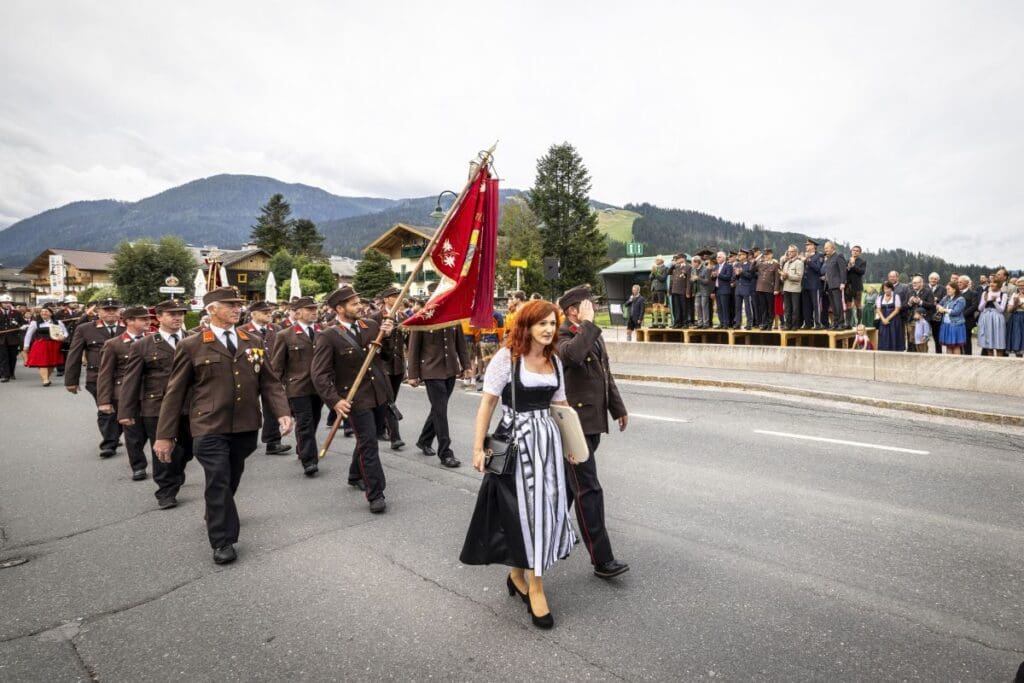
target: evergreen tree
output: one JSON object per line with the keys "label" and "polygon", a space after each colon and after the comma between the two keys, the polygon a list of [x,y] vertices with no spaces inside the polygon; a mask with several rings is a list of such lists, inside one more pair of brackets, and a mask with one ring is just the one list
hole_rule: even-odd
{"label": "evergreen tree", "polygon": [[269,253],[274,254],[280,250],[288,247],[291,241],[293,222],[290,218],[291,210],[290,205],[284,199],[282,194],[276,193],[261,209],[261,213],[256,225],[252,226],[250,240],[258,246]]}
{"label": "evergreen tree", "polygon": [[[303,288],[303,294],[311,296],[318,294],[333,292],[337,286],[337,280],[328,262],[324,261],[315,261],[303,265],[299,271],[300,283]],[[306,285],[307,281],[315,284],[315,291],[306,292]]]}
{"label": "evergreen tree", "polygon": [[298,219],[293,222],[290,235],[290,243],[289,250],[294,254],[315,258],[323,256],[323,248],[324,236],[313,221],[308,219]]}
{"label": "evergreen tree", "polygon": [[543,269],[542,237],[537,219],[524,200],[515,197],[508,201],[502,209],[498,230],[498,241],[496,277],[506,291],[516,288],[516,269],[509,265],[510,260],[527,260],[529,266],[521,271],[520,287],[528,292],[544,290]]}
{"label": "evergreen tree", "polygon": [[560,278],[553,284],[558,292],[580,284],[588,283],[596,287],[600,286],[598,272],[607,262],[607,238],[597,227],[597,216],[591,209],[589,198],[591,183],[589,173],[574,147],[567,142],[551,147],[546,155],[538,160],[535,183],[529,194],[528,205],[540,222],[543,253],[544,257],[558,257],[560,261]]}
{"label": "evergreen tree", "polygon": [[194,257],[181,239],[165,235],[157,244],[147,240],[121,243],[114,254],[111,276],[120,296],[127,305],[151,305],[169,297],[159,291],[168,276],[174,275],[186,290],[184,298],[191,296],[193,278],[197,265]]}
{"label": "evergreen tree", "polygon": [[395,282],[395,278],[390,259],[383,253],[374,249],[368,249],[357,267],[353,282],[353,286],[356,291],[367,297],[374,297],[382,290]]}

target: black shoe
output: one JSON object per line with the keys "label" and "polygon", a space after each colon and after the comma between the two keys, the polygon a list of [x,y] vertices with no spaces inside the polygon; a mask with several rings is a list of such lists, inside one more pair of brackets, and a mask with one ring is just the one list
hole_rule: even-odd
{"label": "black shoe", "polygon": [[303,464],[303,469],[305,476],[310,477],[315,476],[318,472],[318,466],[316,462],[312,462]]}
{"label": "black shoe", "polygon": [[417,445],[423,456],[433,457],[437,455],[436,451],[431,447],[429,445],[425,446],[421,445]]}
{"label": "black shoe", "polygon": [[364,482],[361,478],[356,480],[349,480],[348,483],[349,486],[359,490],[360,491],[365,491],[366,487]]}
{"label": "black shoe", "polygon": [[10,380],[10,378],[6,378],[6,377],[4,378],[0,378],[0,383],[8,383]]}
{"label": "black shoe", "polygon": [[381,433],[378,433],[377,438],[378,441],[385,441],[389,440],[389,436],[386,431]]}
{"label": "black shoe", "polygon": [[461,462],[452,455],[449,455],[442,458],[441,462],[444,467],[451,468],[456,468],[461,466]]}
{"label": "black shoe", "polygon": [[546,615],[538,616],[533,612],[531,601],[527,595],[527,604],[528,612],[530,613],[533,624],[539,628],[546,629],[551,629],[554,625],[554,620],[550,610]]}
{"label": "black shoe", "polygon": [[109,449],[105,449],[100,451],[99,456],[102,459],[106,459],[112,457],[116,454],[114,450]]}
{"label": "black shoe", "polygon": [[816,325],[812,328],[815,330],[823,330],[825,329],[824,326],[820,325]]}
{"label": "black shoe", "polygon": [[229,544],[230,545],[223,546],[214,550],[213,555],[213,559],[216,564],[225,564],[233,562],[237,559],[237,554],[233,546]]}
{"label": "black shoe", "polygon": [[600,578],[609,579],[621,575],[629,570],[628,564],[613,559],[613,560],[594,566],[594,574]]}
{"label": "black shoe", "polygon": [[397,439],[391,442],[391,450],[398,451],[402,449],[405,445],[405,442],[400,439]]}
{"label": "black shoe", "polygon": [[509,593],[509,597],[517,595],[521,598],[523,602],[528,604],[529,599],[527,594],[520,592],[518,588],[513,581],[510,573],[507,577],[506,583]]}
{"label": "black shoe", "polygon": [[132,478],[133,481],[141,481],[147,479],[147,473],[145,469],[139,469],[133,471]]}
{"label": "black shoe", "polygon": [[384,498],[382,497],[370,501],[369,506],[371,513],[377,514],[384,513],[386,509],[386,503]]}
{"label": "black shoe", "polygon": [[168,509],[176,507],[178,504],[176,497],[171,496],[172,497],[161,498],[157,500],[159,509]]}
{"label": "black shoe", "polygon": [[354,436],[354,431],[350,429],[345,429],[343,432],[344,437],[350,438]]}
{"label": "black shoe", "polygon": [[266,455],[282,455],[291,451],[292,447],[293,446],[280,443],[281,442],[268,443],[266,447]]}

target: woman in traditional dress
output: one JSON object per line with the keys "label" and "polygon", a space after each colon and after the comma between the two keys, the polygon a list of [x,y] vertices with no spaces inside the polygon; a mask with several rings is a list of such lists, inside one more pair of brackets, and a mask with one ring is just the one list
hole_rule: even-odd
{"label": "woman in traditional dress", "polygon": [[865,300],[862,313],[863,317],[861,321],[865,326],[876,326],[876,318],[875,314],[876,308],[876,303],[878,296],[878,292],[876,288],[872,286],[866,289]]}
{"label": "woman in traditional dress", "polygon": [[905,351],[905,340],[904,327],[900,312],[903,303],[895,292],[893,285],[886,280],[882,285],[882,292],[878,296],[875,303],[876,313],[876,318],[878,322],[878,350],[883,351]]}
{"label": "woman in traditional dress", "polygon": [[479,472],[485,472],[485,440],[494,410],[500,398],[503,412],[497,432],[511,435],[519,450],[505,475],[486,472],[459,560],[468,565],[503,564],[512,567],[505,581],[511,597],[517,595],[526,603],[535,626],[550,629],[554,623],[545,595],[542,576],[558,560],[568,556],[576,540],[569,518],[562,444],[558,428],[550,414],[550,404],[567,405],[561,362],[555,344],[559,322],[557,308],[548,301],[531,301],[518,308],[513,328],[506,334],[504,345],[494,356],[484,376],[483,397],[476,419],[473,465]]}
{"label": "woman in traditional dress", "polygon": [[34,367],[38,369],[43,386],[51,386],[50,376],[53,369],[64,365],[64,356],[61,350],[62,343],[68,336],[64,323],[53,318],[52,308],[45,306],[39,310],[38,316],[31,322],[26,331],[23,346],[26,367]]}
{"label": "woman in traditional dress", "polygon": [[1024,294],[1022,290],[1024,283],[1018,280],[1017,291],[1010,299],[1008,309],[1011,313],[1007,325],[1007,340],[1006,349],[1008,353],[1013,353],[1018,357],[1024,356]]}
{"label": "woman in traditional dress", "polygon": [[967,336],[964,312],[966,305],[965,299],[960,294],[959,285],[952,282],[946,285],[946,294],[936,307],[936,311],[942,315],[939,337],[935,342],[946,348],[944,352],[954,355],[960,355],[967,340]]}
{"label": "woman in traditional dress", "polygon": [[1009,298],[1006,292],[1001,291],[999,283],[992,277],[989,290],[982,293],[979,300],[978,341],[982,356],[1006,356],[1006,339],[1007,335],[1005,313]]}

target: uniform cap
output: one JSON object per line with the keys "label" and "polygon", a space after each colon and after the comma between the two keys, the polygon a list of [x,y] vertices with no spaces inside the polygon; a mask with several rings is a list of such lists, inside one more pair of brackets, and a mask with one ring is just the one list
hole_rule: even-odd
{"label": "uniform cap", "polygon": [[813,239],[812,238],[808,238],[806,242],[807,245],[812,245],[816,247],[819,246],[819,243]]}
{"label": "uniform cap", "polygon": [[167,312],[186,312],[190,309],[181,302],[174,299],[170,299],[158,303],[155,307],[156,314]]}
{"label": "uniform cap", "polygon": [[584,284],[572,288],[566,291],[556,304],[564,311],[572,306],[576,306],[585,300],[593,300],[593,294],[589,284]]}
{"label": "uniform cap", "polygon": [[96,302],[99,308],[104,309],[120,309],[122,305],[121,302],[114,298],[106,298]]}
{"label": "uniform cap", "polygon": [[123,316],[124,320],[142,318],[149,318],[150,316],[149,309],[144,306],[131,306],[124,309]]}
{"label": "uniform cap", "polygon": [[386,298],[390,296],[397,296],[401,293],[400,289],[392,285],[387,287],[381,291],[377,296],[382,299]]}
{"label": "uniform cap", "polygon": [[203,302],[204,306],[215,302],[226,303],[243,303],[244,301],[236,288],[232,287],[219,287],[208,292],[203,298]]}
{"label": "uniform cap", "polygon": [[291,301],[289,305],[290,309],[295,310],[306,308],[316,308],[317,304],[314,298],[309,296],[302,296],[304,297],[299,297]]}
{"label": "uniform cap", "polygon": [[332,308],[342,304],[348,300],[360,296],[350,285],[344,285],[329,296],[326,303]]}
{"label": "uniform cap", "polygon": [[275,304],[267,301],[257,301],[252,304],[249,308],[249,312],[267,312],[274,311],[276,308]]}

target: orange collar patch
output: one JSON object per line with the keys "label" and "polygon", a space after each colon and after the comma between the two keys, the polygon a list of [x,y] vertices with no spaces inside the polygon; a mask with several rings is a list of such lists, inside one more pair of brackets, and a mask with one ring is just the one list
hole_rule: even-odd
{"label": "orange collar patch", "polygon": [[203,335],[203,343],[209,343],[215,341],[215,336],[213,330],[204,330]]}
{"label": "orange collar patch", "polygon": [[249,341],[249,336],[242,330],[238,330],[238,335],[241,340]]}
{"label": "orange collar patch", "polygon": [[357,320],[357,324],[360,328],[365,329],[369,328],[367,324],[364,320],[360,319],[361,320]]}

